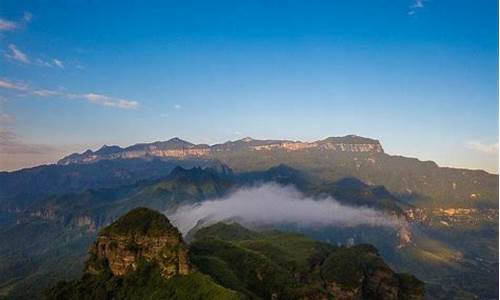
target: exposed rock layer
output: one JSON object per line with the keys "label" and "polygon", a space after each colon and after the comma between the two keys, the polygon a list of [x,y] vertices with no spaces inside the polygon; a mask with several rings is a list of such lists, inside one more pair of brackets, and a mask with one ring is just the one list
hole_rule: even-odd
{"label": "exposed rock layer", "polygon": [[137,144],[126,148],[122,148],[117,146],[104,146],[100,149],[94,152],[89,150],[81,154],[72,154],[60,160],[57,164],[64,165],[75,163],[90,163],[106,159],[125,159],[154,157],[163,158],[183,159],[192,158],[203,158],[205,159],[216,158],[219,153],[230,153],[242,151],[281,151],[290,152],[310,150],[327,151],[354,152],[362,152],[383,153],[383,149],[379,141],[353,135],[342,137],[330,137],[323,140],[312,142],[308,142],[281,140],[255,140],[250,138],[213,145],[199,144],[193,144],[176,138],[163,142],[156,142],[148,144]]}
{"label": "exposed rock layer", "polygon": [[140,262],[144,261],[155,263],[159,266],[162,274],[166,279],[178,274],[184,275],[191,272],[191,266],[188,257],[188,252],[181,235],[169,222],[166,217],[159,213],[145,208],[139,208],[132,211],[102,231],[90,250],[91,259],[88,261],[85,272],[89,274],[98,274],[107,266],[114,276],[123,276],[132,271],[136,270]]}

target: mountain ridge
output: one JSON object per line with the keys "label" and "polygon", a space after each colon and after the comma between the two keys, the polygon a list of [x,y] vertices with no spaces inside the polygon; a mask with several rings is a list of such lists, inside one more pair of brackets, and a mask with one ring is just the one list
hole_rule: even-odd
{"label": "mountain ridge", "polygon": [[382,146],[378,140],[354,135],[347,135],[342,137],[328,137],[324,139],[311,142],[307,142],[287,140],[260,140],[247,137],[239,140],[210,145],[204,144],[195,144],[175,137],[166,141],[158,141],[150,143],[140,143],[125,147],[103,145],[100,149],[93,151],[89,149],[82,153],[73,153],[59,160],[56,164],[65,165],[76,163],[92,163],[97,161],[106,159],[133,158],[145,158],[150,157],[183,159],[186,158],[210,158],[217,155],[218,153],[248,151],[268,151],[279,150],[289,152],[305,150],[311,149],[325,151],[356,152],[367,152],[384,153]]}
{"label": "mountain ridge", "polygon": [[276,231],[253,231],[236,223],[230,224],[219,223],[203,228],[196,232],[194,241],[189,244],[185,243],[176,227],[171,225],[167,217],[155,210],[139,207],[128,212],[112,224],[102,229],[90,249],[83,276],[78,280],[60,282],[45,292],[46,299],[247,299],[361,299],[423,300],[425,293],[425,284],[414,276],[407,273],[396,273],[383,261],[374,245],[362,244],[351,247],[340,247],[313,240],[299,234],[293,234]]}

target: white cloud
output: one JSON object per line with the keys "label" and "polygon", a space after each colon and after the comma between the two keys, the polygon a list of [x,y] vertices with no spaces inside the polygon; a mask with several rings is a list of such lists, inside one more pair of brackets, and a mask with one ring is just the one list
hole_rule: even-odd
{"label": "white cloud", "polygon": [[137,108],[138,104],[138,101],[116,98],[115,98],[103,95],[93,93],[89,93],[87,94],[81,95],[77,95],[77,97],[81,97],[85,99],[90,102],[105,106],[120,108],[127,109],[133,109]]}
{"label": "white cloud", "polygon": [[422,8],[424,7],[423,0],[416,0],[414,4],[411,6],[414,8]]}
{"label": "white cloud", "polygon": [[42,97],[59,96],[63,94],[59,91],[49,90],[45,89],[41,89],[39,90],[33,90],[32,93],[34,95]]}
{"label": "white cloud", "polygon": [[179,104],[175,104],[174,107],[174,109],[180,109],[181,107],[181,105]]}
{"label": "white cloud", "polygon": [[25,91],[29,89],[27,85],[24,84],[14,83],[7,80],[4,80],[0,79],[0,89],[8,89],[12,90]]}
{"label": "white cloud", "polygon": [[410,15],[414,15],[417,11],[417,10],[422,9],[424,8],[424,4],[425,0],[415,0],[412,5],[410,5],[408,14]]}
{"label": "white cloud", "polygon": [[24,63],[30,63],[30,61],[27,55],[19,49],[14,44],[10,44],[9,47],[9,48],[11,52],[10,56],[9,54],[7,55],[8,57],[21,62]]}
{"label": "white cloud", "polygon": [[0,18],[0,32],[5,31],[14,31],[25,25],[30,22],[31,22],[32,18],[32,16],[31,12],[26,11],[28,12],[24,12],[22,19],[19,22],[11,21],[4,19]]}
{"label": "white cloud", "polygon": [[0,31],[12,31],[17,29],[18,27],[18,25],[14,22],[3,19],[0,19]]}
{"label": "white cloud", "polygon": [[341,204],[331,197],[316,199],[308,197],[304,195],[291,186],[283,187],[276,184],[266,184],[259,186],[239,189],[225,198],[207,201],[192,205],[185,205],[178,208],[168,216],[184,235],[201,221],[206,225],[216,222],[234,220],[244,224],[255,225],[290,224],[296,224],[306,226],[328,226],[332,225],[343,226],[353,226],[364,225],[397,227],[404,225],[404,221],[376,210],[364,207],[352,207]]}
{"label": "white cloud", "polygon": [[499,148],[499,144],[498,142],[493,144],[487,144],[477,141],[471,141],[467,142],[467,147],[470,149],[489,155],[498,155]]}
{"label": "white cloud", "polygon": [[24,12],[23,17],[23,21],[27,23],[31,22],[32,18],[32,13],[27,11],[28,12]]}
{"label": "white cloud", "polygon": [[58,97],[70,99],[82,99],[92,103],[97,104],[103,106],[111,107],[123,109],[134,109],[139,106],[139,102],[133,100],[113,97],[105,95],[93,93],[87,93],[83,94],[75,93],[70,93],[63,90],[37,89],[31,87],[25,84],[14,83],[10,81],[6,80],[0,79],[0,89],[6,89],[16,91],[21,91],[34,96],[46,98],[47,97]]}
{"label": "white cloud", "polygon": [[62,69],[64,68],[64,64],[59,60],[57,59],[53,59],[53,61],[54,65],[55,65],[60,68]]}
{"label": "white cloud", "polygon": [[39,58],[37,58],[35,62],[36,65],[38,66],[49,67],[53,67],[53,66],[50,62],[43,60]]}

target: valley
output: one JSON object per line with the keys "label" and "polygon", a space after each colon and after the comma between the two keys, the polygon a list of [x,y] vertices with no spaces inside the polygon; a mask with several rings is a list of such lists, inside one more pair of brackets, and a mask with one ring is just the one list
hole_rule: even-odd
{"label": "valley", "polygon": [[[79,155],[70,155],[76,161],[0,174],[0,182],[4,188],[0,193],[1,223],[0,238],[10,241],[0,247],[0,296],[9,299],[26,299],[36,297],[57,281],[79,278],[87,257],[87,251],[102,229],[137,207],[147,207],[170,215],[181,207],[198,205],[219,199],[228,199],[238,191],[272,183],[284,188],[293,187],[299,200],[309,198],[315,201],[336,201],[341,205],[355,209],[370,209],[390,220],[398,220],[395,227],[378,225],[303,225],[295,223],[254,224],[235,216],[224,221],[231,223],[236,221],[257,231],[277,230],[301,234],[336,247],[366,244],[374,245],[384,262],[396,272],[410,273],[425,283],[425,293],[429,299],[494,299],[498,289],[498,176],[479,171],[441,168],[433,163],[386,155],[379,146],[362,147],[358,137],[349,136],[330,140],[355,143],[350,146],[296,146],[291,150],[266,146],[288,142],[243,140],[216,146],[225,154],[215,157],[139,157],[105,156],[94,161],[80,161]],[[164,143],[166,152],[186,145],[177,138]],[[244,284],[226,283],[249,297],[255,293]],[[196,231],[211,225],[202,223],[206,216],[201,215]],[[189,243],[196,232],[189,232],[185,237]],[[117,147],[108,152],[121,153]],[[203,271],[209,274],[213,265]],[[200,266],[208,259],[199,259]]]}

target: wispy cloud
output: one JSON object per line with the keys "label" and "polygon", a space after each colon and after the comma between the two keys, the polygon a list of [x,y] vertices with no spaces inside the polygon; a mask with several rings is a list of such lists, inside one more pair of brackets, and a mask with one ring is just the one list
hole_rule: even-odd
{"label": "wispy cloud", "polygon": [[26,64],[31,64],[37,66],[46,67],[50,68],[55,67],[62,69],[64,69],[65,66],[61,59],[54,58],[49,61],[39,58],[37,58],[32,61],[27,54],[20,49],[17,45],[13,44],[9,44],[8,48],[9,52],[4,55],[9,59]]}
{"label": "wispy cloud", "polygon": [[16,45],[12,44],[11,43],[8,47],[11,53],[7,54],[7,57],[26,64],[30,63],[30,61],[27,55],[19,49],[18,48]]}
{"label": "wispy cloud", "polygon": [[17,29],[18,27],[17,23],[3,19],[0,19],[0,31],[13,31]]}
{"label": "wispy cloud", "polygon": [[63,93],[59,91],[42,89],[38,89],[40,90],[33,90],[32,93],[34,95],[42,97],[60,96],[64,94]]}
{"label": "wispy cloud", "polygon": [[21,91],[25,91],[29,89],[30,88],[26,85],[22,83],[16,83],[6,80],[0,79],[0,89],[5,89]]}
{"label": "wispy cloud", "polygon": [[467,143],[467,147],[470,149],[489,155],[498,155],[499,147],[499,143],[487,144],[483,143],[479,141],[470,141],[468,142]]}
{"label": "wispy cloud", "polygon": [[64,68],[64,64],[59,60],[57,59],[53,59],[53,61],[54,65],[62,69]]}
{"label": "wispy cloud", "polygon": [[[45,59],[33,57],[32,59],[23,51],[15,44],[9,44],[5,55],[8,59],[26,64],[44,67],[56,67],[61,69],[65,69],[65,65],[61,59],[57,58]],[[25,26],[30,23],[33,17],[32,13],[27,11],[23,15],[21,19],[17,22],[6,20],[0,18],[0,33],[3,31],[13,31]],[[75,67],[79,68],[80,64]]]}
{"label": "wispy cloud", "polygon": [[7,20],[2,18],[0,18],[0,32],[3,32],[14,31],[24,26],[30,22],[31,22],[32,18],[32,16],[31,12],[24,12],[23,17],[18,22],[14,21]]}
{"label": "wispy cloud", "polygon": [[31,22],[32,18],[32,13],[28,11],[26,11],[25,13],[24,11],[23,17],[23,21],[27,23]]}
{"label": "wispy cloud", "polygon": [[174,109],[178,109],[177,110],[181,108],[181,105],[179,104],[175,104],[174,107]]}
{"label": "wispy cloud", "polygon": [[49,163],[53,162],[63,154],[67,152],[59,147],[44,144],[30,143],[22,140],[22,138],[16,133],[14,128],[15,122],[15,117],[3,110],[3,98],[0,98],[0,170],[13,170],[25,167]]}
{"label": "wispy cloud", "polygon": [[87,93],[89,94],[77,95],[75,96],[80,97],[81,97],[85,99],[90,102],[105,106],[120,108],[125,109],[133,109],[137,108],[139,104],[137,101],[117,98],[107,96],[93,93]]}
{"label": "wispy cloud", "polygon": [[41,89],[37,89],[23,83],[17,83],[3,79],[0,79],[0,89],[4,89],[21,92],[31,95],[44,98],[49,97],[59,97],[69,99],[80,99],[85,100],[88,102],[103,106],[124,109],[135,109],[139,106],[139,102],[133,100],[113,97],[95,93],[73,93],[62,90]]}
{"label": "wispy cloud", "polygon": [[418,10],[423,9],[424,7],[425,0],[414,0],[413,4],[409,6],[409,8],[408,15],[412,15],[416,14]]}
{"label": "wispy cloud", "polygon": [[51,68],[56,67],[62,69],[66,68],[65,67],[64,63],[59,59],[54,58],[49,61],[39,58],[37,58],[33,63],[34,65],[43,67],[47,67]]}
{"label": "wispy cloud", "polygon": [[35,65],[45,67],[52,67],[52,64],[50,62],[43,60],[39,58],[37,58],[34,63]]}

